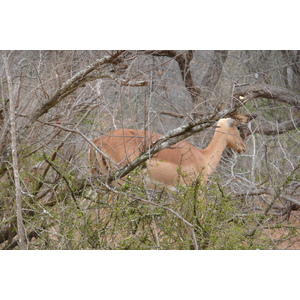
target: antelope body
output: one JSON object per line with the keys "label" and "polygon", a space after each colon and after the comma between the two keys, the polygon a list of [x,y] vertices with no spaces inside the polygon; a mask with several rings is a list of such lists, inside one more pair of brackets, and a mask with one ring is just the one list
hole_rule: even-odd
{"label": "antelope body", "polygon": [[[157,186],[166,185],[170,190],[174,189],[177,184],[187,185],[191,184],[194,180],[199,179],[202,185],[206,185],[208,178],[215,170],[221,158],[223,152],[226,147],[230,148],[239,153],[245,152],[246,147],[239,133],[238,126],[249,121],[249,117],[244,116],[240,123],[233,119],[229,118],[220,119],[217,124],[215,132],[213,137],[207,148],[202,150],[197,148],[187,141],[182,141],[169,148],[160,151],[147,160],[143,170],[148,188],[156,188]],[[114,170],[133,160],[138,157],[140,153],[146,150],[155,141],[162,135],[149,131],[129,129],[117,129],[97,138],[92,141],[100,150],[102,155],[91,146],[90,153],[90,159],[92,166],[92,173],[108,174],[109,171]]]}

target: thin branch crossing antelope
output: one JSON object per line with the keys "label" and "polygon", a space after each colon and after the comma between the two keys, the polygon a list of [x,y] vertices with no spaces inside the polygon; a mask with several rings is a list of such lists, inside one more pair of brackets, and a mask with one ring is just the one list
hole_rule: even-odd
{"label": "thin branch crossing antelope", "polygon": [[[238,115],[236,119],[227,118],[220,119],[217,124],[214,135],[206,149],[199,149],[185,140],[181,141],[169,148],[161,150],[146,161],[142,168],[148,188],[156,189],[163,185],[174,191],[176,184],[186,185],[190,184],[198,178],[203,186],[206,185],[208,178],[216,169],[220,161],[223,152],[226,147],[230,148],[239,153],[246,152],[246,147],[237,127],[250,121],[253,116],[245,115]],[[99,149],[99,153],[92,146],[90,150],[90,160],[92,167],[92,173],[107,174],[111,171],[116,170],[126,164],[134,160],[162,135],[149,131],[129,129],[117,129],[97,138],[92,141]]]}

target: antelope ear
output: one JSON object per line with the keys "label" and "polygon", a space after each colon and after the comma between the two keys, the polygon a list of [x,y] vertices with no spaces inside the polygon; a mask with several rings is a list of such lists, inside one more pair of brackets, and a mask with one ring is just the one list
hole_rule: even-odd
{"label": "antelope ear", "polygon": [[234,117],[234,118],[237,122],[241,124],[245,124],[249,122],[257,117],[257,115],[245,114],[244,115],[240,114],[236,114]]}
{"label": "antelope ear", "polygon": [[228,124],[227,122],[228,126],[229,127],[236,127],[240,124],[234,119],[230,119],[232,118],[228,119]]}
{"label": "antelope ear", "polygon": [[258,116],[255,114],[247,114],[247,115],[249,119],[249,121],[248,122],[256,118]]}

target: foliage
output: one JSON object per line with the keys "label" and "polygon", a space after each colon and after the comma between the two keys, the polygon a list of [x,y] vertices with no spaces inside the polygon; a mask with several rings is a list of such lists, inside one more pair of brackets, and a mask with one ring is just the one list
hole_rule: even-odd
{"label": "foliage", "polygon": [[[254,235],[249,234],[254,225],[255,214],[243,214],[243,205],[241,201],[221,193],[217,185],[211,186],[209,190],[204,190],[197,184],[190,187],[180,187],[177,192],[164,191],[159,193],[155,191],[150,191],[143,188],[143,183],[140,179],[133,184],[127,184],[121,191],[111,192],[104,191],[100,193],[96,192],[100,186],[96,185],[93,190],[90,186],[75,203],[70,195],[63,196],[62,192],[57,204],[51,207],[31,204],[29,209],[34,214],[28,214],[23,218],[33,231],[38,232],[30,244],[30,249],[138,249],[142,250],[157,249],[176,249],[189,250],[195,247],[191,230],[195,231],[197,245],[199,249],[262,249],[270,247],[270,241],[262,243],[258,232]],[[164,208],[171,208],[194,227],[189,227],[176,215]],[[148,204],[144,203],[142,199],[150,199]]]}

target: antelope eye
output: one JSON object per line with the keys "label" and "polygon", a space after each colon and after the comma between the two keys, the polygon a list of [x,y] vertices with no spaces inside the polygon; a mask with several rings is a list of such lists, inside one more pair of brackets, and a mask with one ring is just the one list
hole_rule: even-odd
{"label": "antelope eye", "polygon": [[240,131],[242,127],[243,126],[237,126],[237,129]]}

